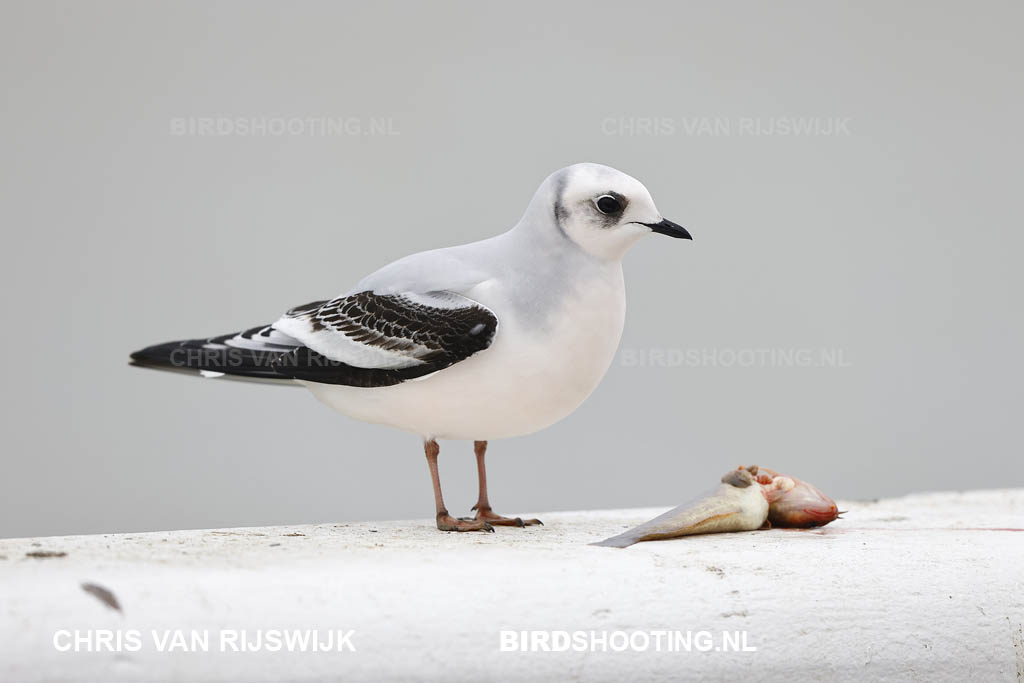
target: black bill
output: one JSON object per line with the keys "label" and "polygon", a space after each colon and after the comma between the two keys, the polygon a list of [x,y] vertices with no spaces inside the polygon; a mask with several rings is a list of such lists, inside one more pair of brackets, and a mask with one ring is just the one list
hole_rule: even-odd
{"label": "black bill", "polygon": [[690,233],[683,227],[671,221],[664,219],[658,223],[639,223],[648,227],[654,232],[670,236],[676,238],[688,239],[692,240]]}

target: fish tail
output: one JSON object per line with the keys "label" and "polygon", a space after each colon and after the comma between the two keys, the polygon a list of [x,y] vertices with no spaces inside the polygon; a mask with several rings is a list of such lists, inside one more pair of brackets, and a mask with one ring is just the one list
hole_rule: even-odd
{"label": "fish tail", "polygon": [[623,548],[628,547],[636,543],[638,541],[634,535],[622,534],[598,542],[590,543],[589,545],[605,547]]}

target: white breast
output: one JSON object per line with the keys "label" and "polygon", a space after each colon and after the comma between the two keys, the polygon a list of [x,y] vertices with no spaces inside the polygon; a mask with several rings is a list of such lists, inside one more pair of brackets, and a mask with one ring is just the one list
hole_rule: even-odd
{"label": "white breast", "polygon": [[370,389],[305,383],[318,398],[340,412],[365,421],[387,424],[425,437],[486,440],[522,435],[538,431],[567,416],[589,396],[606,372],[615,355],[624,324],[625,296],[621,268],[617,263],[598,276],[581,281],[539,320],[501,297],[498,288],[486,282],[468,295],[495,311],[500,323],[492,346],[466,360],[427,377],[393,386]]}

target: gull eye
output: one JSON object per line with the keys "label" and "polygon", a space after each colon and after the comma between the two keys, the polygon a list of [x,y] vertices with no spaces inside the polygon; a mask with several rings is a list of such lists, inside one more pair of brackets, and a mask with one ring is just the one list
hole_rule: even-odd
{"label": "gull eye", "polygon": [[622,206],[619,200],[612,196],[608,195],[604,195],[597,198],[596,205],[600,212],[607,215],[612,215],[618,213],[622,210]]}

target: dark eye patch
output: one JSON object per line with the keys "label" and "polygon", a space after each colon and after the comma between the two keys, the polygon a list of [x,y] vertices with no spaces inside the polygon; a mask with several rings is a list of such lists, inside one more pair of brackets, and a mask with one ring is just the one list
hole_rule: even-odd
{"label": "dark eye patch", "polygon": [[623,208],[623,204],[617,197],[610,195],[601,195],[596,201],[596,205],[599,211],[606,215],[612,215],[620,213]]}

